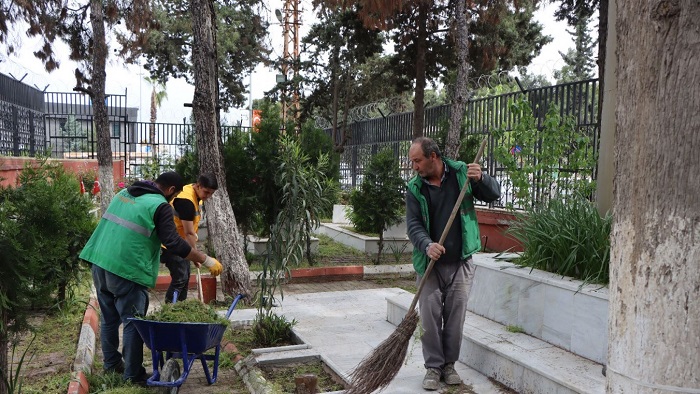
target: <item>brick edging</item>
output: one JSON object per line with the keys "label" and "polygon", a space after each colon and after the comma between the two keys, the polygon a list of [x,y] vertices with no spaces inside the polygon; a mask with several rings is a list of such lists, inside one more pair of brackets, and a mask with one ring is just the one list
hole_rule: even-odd
{"label": "brick edging", "polygon": [[96,298],[92,294],[85,311],[80,331],[75,358],[73,364],[71,380],[68,386],[67,394],[87,394],[89,391],[89,384],[86,376],[86,372],[91,372],[94,360],[94,356],[97,334],[99,326],[99,306]]}

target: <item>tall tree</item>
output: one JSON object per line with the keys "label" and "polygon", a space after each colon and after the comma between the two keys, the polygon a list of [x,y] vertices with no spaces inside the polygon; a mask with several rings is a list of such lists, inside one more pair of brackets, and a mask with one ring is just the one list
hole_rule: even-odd
{"label": "tall tree", "polygon": [[[75,70],[76,84],[74,90],[88,94],[91,98],[94,121],[97,132],[97,146],[98,174],[101,184],[101,212],[105,211],[114,194],[113,168],[105,87],[106,83],[106,63],[109,55],[108,34],[115,26],[123,21],[121,45],[141,46],[145,40],[145,34],[151,26],[149,0],[113,0],[106,2],[99,0],[44,0],[26,1],[0,0],[0,42],[7,42],[10,26],[20,27],[20,23],[28,23],[27,35],[41,37],[44,43],[41,49],[35,51],[34,55],[44,63],[46,70],[50,72],[59,67],[60,63],[56,58],[54,47],[57,38],[68,44],[70,48],[70,59],[77,62],[80,66]],[[14,52],[14,45],[8,45],[8,52]]]}
{"label": "tall tree", "polygon": [[[224,110],[244,104],[246,99],[245,81],[257,64],[268,63],[268,55],[270,51],[264,41],[266,37],[268,24],[259,16],[261,0],[222,0],[213,2],[216,20],[214,26],[218,33],[217,51],[215,55],[218,78],[217,83],[220,96],[218,104]],[[142,52],[137,49],[128,53],[128,59],[136,61],[141,54],[146,58],[145,68],[159,81],[166,81],[170,78],[183,78],[191,84],[194,80],[195,65],[192,60],[194,48],[193,24],[190,15],[192,4],[191,0],[155,0],[154,5],[154,18],[159,28],[149,31],[147,43]]]}
{"label": "tall tree", "polygon": [[[413,134],[418,137],[423,134],[423,118],[425,88],[428,81],[442,81],[451,87],[456,77],[450,70],[456,70],[456,39],[450,35],[442,34],[448,30],[447,26],[454,20],[456,4],[449,0],[415,0],[400,2],[381,2],[369,0],[358,0],[349,3],[338,0],[325,0],[329,4],[348,7],[350,3],[359,6],[359,14],[366,26],[387,29],[394,46],[392,65],[397,75],[406,76],[408,81],[413,81],[414,97],[414,111]],[[542,25],[532,21],[534,9],[539,0],[512,1],[475,0],[469,1],[465,9],[470,14],[468,32],[469,38],[469,74],[478,75],[489,73],[493,70],[509,70],[516,66],[528,64],[550,39],[541,35]]]}
{"label": "tall tree", "polygon": [[[700,118],[697,111],[700,106],[700,3],[695,0],[681,0],[641,5],[636,0],[617,0],[617,102],[616,106],[614,222],[611,243],[611,263],[609,340],[607,376],[607,391],[611,393],[640,393],[695,392],[700,385],[700,304],[696,300],[700,286],[700,271],[697,267],[700,256],[700,184],[692,176],[700,170],[700,158],[697,153],[700,142]],[[669,191],[661,198],[653,191]]]}
{"label": "tall tree", "polygon": [[445,155],[450,158],[457,159],[459,153],[461,130],[469,94],[468,89],[469,67],[468,59],[469,51],[469,32],[466,5],[466,1],[457,1],[452,27],[455,47],[457,54],[457,74],[452,90],[452,101],[450,111],[449,127],[446,139],[446,144]]}
{"label": "tall tree", "polygon": [[226,179],[223,161],[223,144],[220,131],[218,70],[217,57],[217,16],[213,0],[190,0],[192,31],[192,68],[195,86],[192,108],[195,124],[197,148],[199,155],[199,167],[201,172],[215,174],[220,187],[206,203],[207,210],[211,213],[208,217],[208,226],[218,258],[224,266],[222,277],[222,288],[225,294],[250,294],[251,290],[249,273],[241,243],[239,242],[240,236],[226,186]]}
{"label": "tall tree", "polygon": [[554,76],[558,83],[564,83],[589,79],[594,77],[596,41],[591,37],[589,25],[590,17],[584,16],[578,19],[578,23],[573,30],[566,30],[574,39],[574,48],[570,48],[566,53],[559,52],[565,64],[561,69],[554,72]]}
{"label": "tall tree", "polygon": [[165,98],[167,98],[167,92],[163,83],[154,78],[146,77],[145,80],[152,86],[152,90],[150,98],[150,113],[149,138],[148,145],[154,158],[158,156],[156,140],[156,128],[155,124],[157,120],[157,112]]}
{"label": "tall tree", "polygon": [[[347,123],[349,109],[375,99],[384,98],[388,91],[382,89],[388,86],[387,80],[381,80],[380,76],[387,77],[383,72],[387,67],[375,56],[382,51],[383,40],[380,32],[375,29],[366,28],[359,19],[357,11],[319,5],[317,11],[320,21],[311,26],[309,33],[302,40],[308,59],[302,62],[300,67],[303,84],[310,87],[310,94],[303,100],[302,121],[312,113],[325,119],[332,125],[334,142],[337,150],[341,150],[348,137],[345,127]],[[372,63],[375,67],[367,68],[367,63]]]}

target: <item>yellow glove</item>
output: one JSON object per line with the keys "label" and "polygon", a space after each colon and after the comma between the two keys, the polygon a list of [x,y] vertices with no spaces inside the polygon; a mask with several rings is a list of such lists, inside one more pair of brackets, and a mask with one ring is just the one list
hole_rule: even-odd
{"label": "yellow glove", "polygon": [[223,267],[221,263],[216,259],[209,256],[207,256],[203,264],[203,265],[209,269],[211,275],[216,276],[220,275],[223,269]]}

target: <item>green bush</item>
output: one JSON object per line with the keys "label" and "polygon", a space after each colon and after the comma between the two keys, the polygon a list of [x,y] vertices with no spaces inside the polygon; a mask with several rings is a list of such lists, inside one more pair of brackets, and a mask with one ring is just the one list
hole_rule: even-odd
{"label": "green bush", "polygon": [[[36,166],[26,165],[19,177],[19,186],[15,188],[0,188],[0,251],[0,347],[0,351],[8,352],[7,346],[14,333],[21,332],[28,327],[27,317],[35,308],[62,306],[70,295],[71,286],[79,281],[80,274],[87,268],[81,261],[78,256],[95,227],[95,218],[90,212],[92,204],[88,196],[81,195],[79,182],[76,176],[66,173],[61,164],[50,164],[46,158],[41,158]],[[7,371],[7,365],[0,365],[0,371]]]}
{"label": "green bush", "polygon": [[393,225],[400,223],[404,214],[404,197],[405,183],[400,174],[398,162],[394,153],[391,149],[385,149],[373,156],[367,169],[364,173],[361,185],[351,193],[350,202],[352,209],[349,219],[357,231],[375,233],[379,235],[378,251],[376,263],[379,264],[383,247],[383,234],[386,229]]}
{"label": "green bush", "polygon": [[562,198],[553,199],[545,205],[533,208],[519,215],[518,219],[507,231],[524,245],[524,251],[516,261],[517,264],[575,278],[588,282],[605,284],[609,283],[610,237],[612,219],[610,215],[601,218],[594,204],[579,195],[564,199]]}
{"label": "green bush", "polygon": [[283,316],[278,315],[270,311],[262,313],[258,313],[255,318],[253,324],[253,337],[256,344],[262,347],[273,347],[282,344],[291,344],[294,342],[292,327],[297,324],[296,320],[289,321]]}

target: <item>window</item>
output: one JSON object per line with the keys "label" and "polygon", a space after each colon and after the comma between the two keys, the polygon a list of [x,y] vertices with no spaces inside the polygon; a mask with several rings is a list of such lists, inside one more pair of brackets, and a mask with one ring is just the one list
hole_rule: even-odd
{"label": "window", "polygon": [[120,124],[121,123],[115,122],[113,123],[111,123],[112,134],[111,132],[112,137],[116,138],[120,138],[121,129]]}

